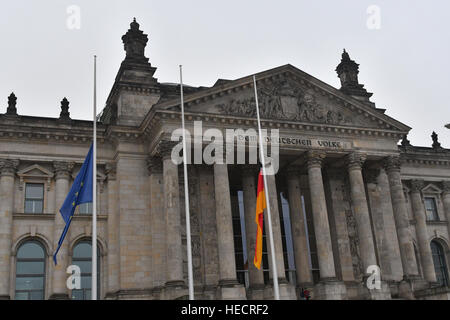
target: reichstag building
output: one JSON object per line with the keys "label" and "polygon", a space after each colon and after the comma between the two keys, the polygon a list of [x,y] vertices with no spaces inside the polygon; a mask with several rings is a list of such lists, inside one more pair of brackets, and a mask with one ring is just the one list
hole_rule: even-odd
{"label": "reichstag building", "polygon": [[[339,90],[289,64],[255,74],[263,128],[279,130],[279,172],[267,179],[273,223],[276,266],[272,265],[270,246],[264,244],[262,270],[254,268],[253,258],[256,234],[255,212],[258,166],[249,164],[188,164],[190,220],[192,233],[193,273],[196,299],[274,299],[271,268],[277,268],[281,299],[303,299],[305,289],[313,299],[449,299],[450,149],[443,148],[433,132],[429,147],[412,146],[407,138],[410,127],[388,116],[370,100],[371,95],[358,80],[358,65],[344,49],[335,71],[341,82]],[[171,161],[171,133],[181,126],[180,86],[172,83],[160,83],[154,76],[156,69],[143,54],[149,38],[134,19],[122,40],[126,54],[98,122],[97,204],[98,222],[98,299],[186,299],[188,294],[183,166]],[[84,160],[92,141],[92,122],[70,118],[69,101],[62,98],[59,117],[51,118],[20,115],[20,97],[10,94],[7,107],[0,115],[0,299],[91,299],[91,204],[78,206],[55,267],[52,256],[64,226],[59,210]],[[192,133],[194,121],[201,121],[203,129],[257,129],[253,76],[249,75],[235,80],[220,79],[211,87],[184,86],[186,126]],[[81,289],[68,289],[66,268],[77,264],[81,269]],[[367,286],[369,278],[378,274],[380,280],[375,288]],[[379,273],[367,271],[378,265]]]}

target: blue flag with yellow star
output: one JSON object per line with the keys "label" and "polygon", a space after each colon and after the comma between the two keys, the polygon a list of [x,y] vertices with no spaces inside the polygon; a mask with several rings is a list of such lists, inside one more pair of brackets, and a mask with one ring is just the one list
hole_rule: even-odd
{"label": "blue flag with yellow star", "polygon": [[79,204],[88,203],[93,201],[93,153],[92,151],[93,147],[92,144],[83,164],[60,210],[60,212],[65,223],[65,227],[59,240],[57,249],[53,256],[54,263],[57,264],[56,256],[63,242],[73,217],[75,209]]}

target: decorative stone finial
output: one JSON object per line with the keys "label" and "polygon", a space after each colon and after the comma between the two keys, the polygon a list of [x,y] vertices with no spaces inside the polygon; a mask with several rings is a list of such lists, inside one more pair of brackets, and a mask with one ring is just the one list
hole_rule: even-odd
{"label": "decorative stone finial", "polygon": [[124,48],[126,52],[125,62],[144,63],[148,63],[149,59],[145,57],[144,53],[146,45],[148,41],[148,36],[142,32],[144,31],[139,30],[139,25],[134,18],[130,25],[130,29],[127,32],[122,38],[124,44]]}
{"label": "decorative stone finial", "polygon": [[407,138],[407,134],[406,133],[403,137],[402,142],[401,140],[401,145],[405,147],[407,146],[411,146],[410,142]]}
{"label": "decorative stone finial", "polygon": [[69,102],[65,96],[61,102],[61,108],[60,117],[58,117],[62,120],[70,120],[70,114],[68,110],[69,110]]}
{"label": "decorative stone finial", "polygon": [[17,98],[14,93],[10,93],[12,94],[8,97],[8,105],[6,114],[9,115],[17,115],[16,102],[17,104]]}
{"label": "decorative stone finial", "polygon": [[351,59],[347,51],[344,49],[342,54],[341,63],[337,66],[336,71],[341,81],[341,91],[345,93],[350,95],[364,98],[368,101],[372,94],[373,93],[368,93],[366,89],[364,89],[364,85],[360,84],[358,80],[359,66],[355,61]]}
{"label": "decorative stone finial", "polygon": [[438,141],[438,137],[437,133],[433,131],[432,135],[431,135],[433,143],[432,146],[435,149],[441,149],[441,145]]}

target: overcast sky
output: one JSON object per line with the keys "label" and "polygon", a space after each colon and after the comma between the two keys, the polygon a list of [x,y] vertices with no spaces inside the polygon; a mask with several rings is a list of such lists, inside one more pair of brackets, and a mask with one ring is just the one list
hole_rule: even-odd
{"label": "overcast sky", "polygon": [[[102,110],[124,54],[121,37],[127,31],[134,16],[149,36],[146,55],[157,69],[155,76],[161,82],[179,82],[178,65],[183,64],[183,79],[186,84],[210,86],[219,78],[234,79],[289,63],[334,87],[341,87],[335,71],[344,47],[360,66],[360,81],[368,91],[375,93],[371,99],[380,108],[386,108],[388,115],[413,128],[408,138],[413,145],[431,146],[431,131],[436,131],[443,146],[450,149],[450,130],[443,127],[450,122],[450,2],[446,0],[423,1],[407,0],[327,0],[306,1],[300,0],[217,1],[213,0],[166,1],[72,0],[16,0],[2,3],[0,13],[0,38],[2,42],[0,65],[0,113],[6,112],[8,94],[14,91],[18,98],[18,113],[24,115],[59,117],[61,99],[66,96],[70,102],[71,117],[77,119],[92,119],[93,54],[98,55],[98,109]],[[73,14],[66,12],[72,4],[80,8],[80,29],[74,28]],[[367,9],[373,4],[380,10],[379,21],[375,11]]]}

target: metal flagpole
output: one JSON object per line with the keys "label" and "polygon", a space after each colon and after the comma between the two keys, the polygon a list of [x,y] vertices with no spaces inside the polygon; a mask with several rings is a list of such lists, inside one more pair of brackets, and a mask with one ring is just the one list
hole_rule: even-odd
{"label": "metal flagpole", "polygon": [[96,151],[97,144],[96,137],[97,139],[96,126],[97,117],[96,112],[96,60],[98,56],[94,55],[94,92],[93,115],[93,159],[92,163],[93,167],[93,191],[92,200],[93,198],[92,207],[92,266],[91,281],[92,279],[91,288],[91,300],[97,300],[97,227],[96,204],[96,185],[97,167],[96,169],[97,149]]}
{"label": "metal flagpole", "polygon": [[254,74],[253,78],[255,94],[255,98],[257,115],[258,129],[260,149],[260,155],[263,173],[263,177],[265,194],[268,219],[269,233],[269,237],[271,253],[272,267],[273,274],[274,296],[275,300],[280,300],[279,293],[278,277],[277,270],[277,266],[275,256],[275,251],[273,238],[272,223],[270,206],[269,199],[268,188],[266,178],[266,171],[264,154],[263,143],[260,120],[258,99],[256,83],[256,78]]}
{"label": "metal flagpole", "polygon": [[188,274],[189,296],[189,300],[194,300],[193,273],[192,266],[191,236],[190,225],[189,199],[188,184],[187,159],[187,150],[185,130],[184,104],[183,90],[182,69],[182,65],[180,65],[180,81],[181,103],[182,120],[183,140],[183,156],[184,178],[185,200],[186,224],[187,247],[188,269]]}

